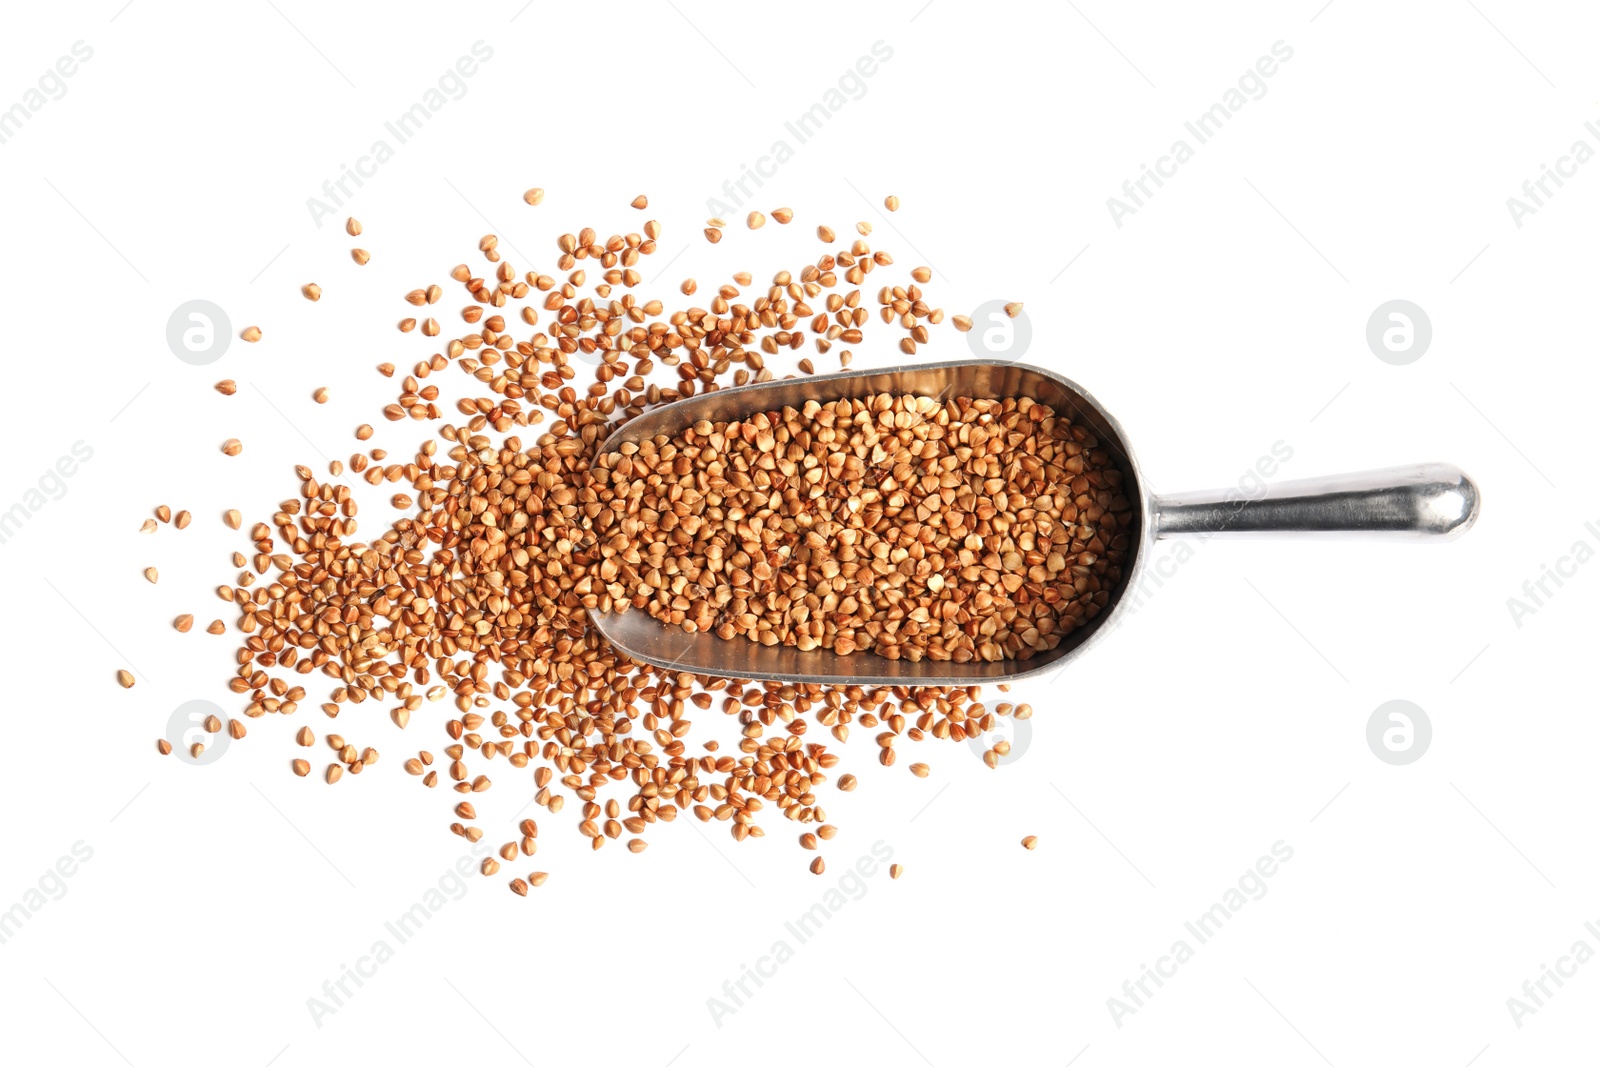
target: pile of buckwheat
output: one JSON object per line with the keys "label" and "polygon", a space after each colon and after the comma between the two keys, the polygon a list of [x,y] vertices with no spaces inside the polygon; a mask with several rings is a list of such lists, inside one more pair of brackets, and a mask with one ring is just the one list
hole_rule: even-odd
{"label": "pile of buckwheat", "polygon": [[[345,732],[374,730],[364,704],[381,706],[396,729],[446,732],[401,761],[428,788],[443,780],[458,794],[451,831],[477,843],[484,835],[472,799],[532,767],[535,801],[553,817],[575,800],[578,829],[597,848],[626,837],[626,848],[642,852],[650,825],[685,813],[702,822],[723,821],[736,839],[764,836],[756,816],[768,804],[815,850],[834,836],[818,794],[838,761],[808,722],[843,744],[852,726],[875,732],[880,763],[895,763],[896,742],[927,737],[966,742],[1007,716],[1031,716],[1031,707],[982,703],[977,686],[863,687],[759,683],[659,670],[615,652],[589,624],[586,611],[643,609],[664,623],[731,639],[930,661],[1029,659],[1096,616],[1121,576],[1132,507],[1121,491],[1122,474],[1088,429],[1026,397],[1000,400],[880,395],[701,423],[601,456],[598,447],[620,421],[721,385],[772,379],[767,357],[860,342],[871,319],[868,275],[893,266],[890,254],[868,246],[869,225],[795,274],[779,271],[767,287],[736,273],[703,308],[635,297],[641,258],[655,253],[659,224],[602,240],[592,228],[557,240],[556,274],[518,273],[486,235],[477,247],[489,266],[449,273],[465,294],[462,331],[403,375],[388,421],[439,422],[407,460],[377,448],[349,458],[349,474],[376,486],[405,484],[389,502],[403,514],[370,540],[357,540],[357,503],[335,460],[325,478],[298,466],[299,493],[249,529],[251,551],[234,553],[235,579],[216,593],[236,609],[243,637],[231,685],[244,719],[295,715],[315,673],[332,684],[319,709]],[[908,355],[944,320],[916,283],[880,285],[873,302]],[[377,749],[326,731],[319,740],[332,752],[319,774],[328,784],[371,767]],[[738,753],[723,753],[714,739],[691,748],[695,714],[737,717]],[[538,824],[516,826],[481,873],[536,855]],[[477,394],[455,403],[459,425],[427,379],[456,365]],[[446,331],[436,317],[401,319],[399,330],[438,338]],[[422,310],[446,299],[437,283],[404,296]],[[508,883],[519,895],[546,882],[536,870]],[[244,722],[207,722],[204,729],[245,737]],[[306,757],[319,745],[313,726],[294,734]],[[313,773],[310,758],[290,762],[294,775]],[[1004,741],[985,752],[990,767],[1007,751]],[[769,216],[782,226],[795,214],[780,207]],[[857,779],[847,773],[834,784],[845,792]]]}
{"label": "pile of buckwheat", "polygon": [[999,400],[880,395],[749,415],[738,422],[698,422],[669,439],[648,440],[599,457],[589,473],[600,507],[623,515],[617,535],[600,544],[604,610],[622,610],[641,601],[652,616],[691,631],[845,655],[864,649],[890,659],[967,662],[1025,659],[1051,648],[1105,605],[1126,547],[1131,506],[1120,490],[1121,476],[1090,434],[1029,397]]}

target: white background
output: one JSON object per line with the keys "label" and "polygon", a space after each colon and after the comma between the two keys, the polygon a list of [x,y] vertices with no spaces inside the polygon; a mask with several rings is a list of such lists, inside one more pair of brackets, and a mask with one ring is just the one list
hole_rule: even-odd
{"label": "white background", "polygon": [[[612,1062],[1152,1063],[1199,1059],[1285,1064],[1569,1062],[1591,1051],[1600,964],[1584,966],[1518,1027],[1506,1003],[1600,921],[1590,640],[1600,566],[1584,566],[1518,627],[1506,605],[1600,520],[1592,466],[1594,255],[1600,163],[1588,165],[1518,228],[1505,203],[1599,121],[1591,12],[1582,5],[1344,0],[1216,5],[873,3],[376,4],[110,1],[11,9],[0,45],[0,106],[10,107],[80,39],[94,54],[0,150],[9,398],[0,510],[20,502],[80,439],[94,454],[6,543],[6,825],[0,908],[46,900],[0,947],[0,1056],[85,1063]],[[307,1007],[463,854],[443,791],[424,791],[398,767],[411,746],[442,747],[438,706],[399,736],[374,706],[337,726],[386,760],[335,788],[287,773],[294,721],[250,720],[250,736],[201,769],[153,752],[175,706],[228,694],[233,639],[203,634],[242,540],[217,519],[230,506],[256,521],[297,490],[292,465],[349,456],[359,421],[401,457],[429,431],[380,419],[394,391],[371,367],[422,359],[434,346],[394,331],[406,289],[439,281],[492,230],[518,266],[552,271],[557,233],[639,229],[638,192],[666,229],[644,287],[672,304],[678,280],[797,268],[820,251],[811,228],[869,220],[900,266],[933,265],[930,300],[955,314],[996,298],[1026,301],[1035,361],[1084,383],[1121,418],[1157,491],[1230,485],[1281,440],[1294,450],[1275,480],[1424,460],[1459,463],[1483,486],[1482,520],[1446,545],[1216,541],[1200,546],[1122,631],[1051,683],[1013,693],[1038,709],[1025,753],[996,773],[959,745],[913,746],[932,776],[880,769],[865,735],[842,753],[862,788],[829,798],[829,874],[813,878],[787,824],[743,845],[687,819],[655,829],[648,853],[588,852],[564,815],[545,819],[537,864],[553,877],[526,900],[478,877],[319,1027]],[[706,203],[879,42],[894,54],[748,206],[795,208],[796,224],[702,241]],[[305,204],[480,39],[494,55],[351,201],[373,263],[356,268],[337,222],[317,228]],[[1105,205],[1281,39],[1294,57],[1120,229]],[[1118,1025],[1107,1005],[1279,840],[1294,856],[1156,995]],[[180,363],[164,342],[172,309],[200,297],[226,309],[236,339],[211,367]],[[1364,739],[1368,716],[1389,699],[1413,700],[1432,719],[1432,747],[1409,767],[1381,763]],[[1396,297],[1425,308],[1435,336],[1420,361],[1392,367],[1367,349],[1367,316]],[[897,883],[881,871],[805,945],[784,930],[880,840],[907,869]],[[706,1003],[783,938],[796,954],[719,1026]],[[78,841],[93,854],[41,899],[29,893]],[[188,531],[136,532],[158,503],[195,512]],[[878,329],[855,365],[894,362],[893,334]],[[963,356],[965,339],[946,327],[926,354]],[[388,513],[371,493],[364,533]]]}

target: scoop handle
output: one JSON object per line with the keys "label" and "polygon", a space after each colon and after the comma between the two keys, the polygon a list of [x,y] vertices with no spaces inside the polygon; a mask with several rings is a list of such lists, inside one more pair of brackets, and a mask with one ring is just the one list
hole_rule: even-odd
{"label": "scoop handle", "polygon": [[1154,536],[1160,538],[1183,536],[1301,534],[1405,540],[1450,540],[1464,533],[1478,517],[1481,499],[1477,485],[1457,466],[1441,463],[1426,463],[1292,481],[1268,486],[1253,495],[1239,487],[1156,497],[1152,502]]}

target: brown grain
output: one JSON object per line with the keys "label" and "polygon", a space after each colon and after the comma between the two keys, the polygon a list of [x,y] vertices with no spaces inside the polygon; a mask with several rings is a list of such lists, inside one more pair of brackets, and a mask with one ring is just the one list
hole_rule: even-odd
{"label": "brown grain", "polygon": [[[613,576],[597,606],[610,612],[639,608],[672,627],[807,651],[822,648],[844,655],[866,650],[891,659],[981,662],[1029,658],[1053,650],[1069,633],[1099,616],[1121,574],[1133,513],[1112,458],[1091,432],[1029,398],[994,400],[881,394],[778,412],[756,412],[737,422],[701,422],[665,440],[647,440],[598,459],[598,505],[631,516],[659,515],[666,497],[704,486],[676,505],[681,536],[671,556],[649,559],[601,546]],[[806,497],[775,492],[771,473],[798,478],[808,470]],[[626,518],[619,529],[644,545],[660,539],[644,519]],[[816,583],[823,583],[816,605],[804,599]],[[884,750],[879,762],[893,764],[893,750]],[[961,626],[977,616],[984,625]]]}
{"label": "brown grain", "polygon": [[[1097,614],[1118,569],[1118,477],[1092,434],[1034,401],[876,396],[861,404],[752,414],[737,425],[705,423],[622,455],[595,454],[615,422],[714,387],[814,371],[803,347],[848,361],[878,311],[914,354],[945,315],[922,290],[930,267],[891,277],[895,257],[867,244],[873,228],[762,285],[740,270],[696,308],[634,295],[662,228],[650,219],[640,233],[606,236],[589,227],[560,236],[555,262],[512,269],[493,234],[477,242],[490,266],[449,271],[465,299],[458,329],[427,319],[422,334],[446,333],[432,355],[376,366],[396,389],[377,401],[389,422],[437,424],[442,438],[390,459],[381,448],[349,457],[350,470],[383,494],[403,514],[358,532],[351,489],[296,468],[300,494],[275,505],[235,556],[236,578],[216,591],[236,608],[241,644],[231,684],[247,717],[293,713],[315,677],[333,690],[311,699],[355,734],[388,717],[398,728],[437,728],[439,706],[449,738],[436,771],[430,752],[402,761],[405,773],[487,802],[533,766],[534,801],[555,817],[570,800],[592,849],[619,838],[638,853],[652,825],[688,814],[744,840],[765,836],[760,813],[800,823],[802,844],[832,839],[822,794],[839,761],[830,747],[852,734],[878,737],[879,762],[892,766],[900,746],[930,738],[961,743],[995,728],[974,687],[831,687],[704,678],[629,662],[596,637],[587,610],[645,610],[666,623],[773,643],[904,658],[1029,658]],[[738,716],[738,751],[690,751],[708,713]],[[332,736],[328,783],[378,763],[377,751]],[[534,855],[539,827],[527,819],[498,854]],[[439,375],[454,362],[469,393],[444,400]],[[413,308],[442,302],[445,291],[433,284],[406,294]],[[713,218],[703,232],[715,244],[727,223]],[[454,831],[477,842],[484,828],[457,824]],[[769,215],[787,225],[795,213],[780,207]],[[838,775],[839,791],[855,789],[854,775]]]}

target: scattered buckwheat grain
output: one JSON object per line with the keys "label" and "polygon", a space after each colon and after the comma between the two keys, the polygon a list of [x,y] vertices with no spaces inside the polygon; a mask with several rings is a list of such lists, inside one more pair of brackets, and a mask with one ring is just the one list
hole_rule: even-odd
{"label": "scattered buckwheat grain", "polygon": [[[622,420],[715,388],[770,380],[837,346],[844,366],[880,316],[913,353],[945,319],[922,290],[929,268],[894,275],[894,256],[869,244],[869,225],[845,248],[821,225],[822,254],[759,285],[743,270],[700,302],[654,300],[644,279],[662,227],[650,219],[636,232],[607,235],[587,225],[561,235],[547,262],[514,264],[493,234],[477,240],[482,259],[402,295],[415,308],[460,299],[462,308],[384,346],[444,336],[378,367],[386,394],[375,399],[395,434],[414,422],[437,430],[406,456],[375,449],[349,456],[349,469],[400,513],[363,526],[342,462],[293,469],[297,493],[263,507],[217,596],[232,605],[241,642],[227,684],[240,703],[228,726],[316,706],[349,736],[329,735],[328,784],[378,765],[372,729],[443,730],[439,747],[396,762],[425,789],[445,785],[462,807],[451,832],[476,843],[491,819],[531,801],[597,849],[617,839],[638,854],[655,825],[685,819],[722,826],[737,841],[762,837],[774,819],[791,824],[805,849],[833,839],[824,792],[857,788],[835,749],[855,733],[862,758],[893,766],[898,746],[929,740],[963,744],[996,728],[1002,713],[984,706],[977,686],[825,686],[699,676],[631,661],[599,638],[587,611],[641,610],[663,623],[728,639],[920,661],[1030,659],[1099,615],[1120,575],[1134,516],[1112,458],[1090,430],[1031,398],[983,399],[885,394],[704,422],[607,454],[598,446]],[[538,852],[539,825],[527,818],[491,839],[504,861]],[[738,740],[720,749],[705,727],[726,716]],[[539,870],[507,883],[518,895],[547,881]],[[712,218],[702,232],[716,244],[727,222]],[[310,727],[288,728],[307,749],[316,742]],[[453,364],[465,392],[444,389]],[[310,761],[291,760],[293,774],[309,777]],[[795,216],[787,206],[769,213],[781,225]]]}

